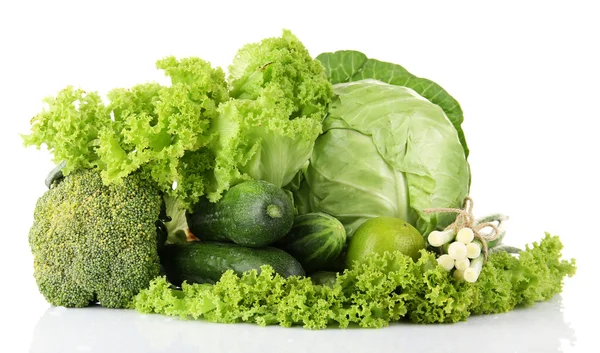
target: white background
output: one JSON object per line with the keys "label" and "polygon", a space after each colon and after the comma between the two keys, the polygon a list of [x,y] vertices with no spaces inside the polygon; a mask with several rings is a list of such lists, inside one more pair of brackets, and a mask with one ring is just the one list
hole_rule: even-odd
{"label": "white background", "polygon": [[[332,2],[322,0],[297,2],[273,1],[149,2],[107,1],[3,1],[0,5],[0,158],[2,235],[0,304],[0,351],[13,352],[119,351],[119,347],[131,351],[183,351],[187,348],[208,351],[305,351],[317,349],[353,351],[420,351],[435,347],[441,351],[480,351],[485,344],[489,351],[541,352],[558,351],[590,351],[594,339],[592,326],[598,316],[596,252],[600,250],[599,134],[600,126],[599,13],[591,1],[406,2],[394,1]],[[370,57],[401,64],[414,74],[436,81],[461,103],[465,116],[464,129],[471,152],[472,188],[476,216],[500,210],[512,217],[506,242],[519,246],[542,237],[545,230],[562,236],[565,257],[577,257],[578,275],[566,281],[563,294],[552,301],[510,314],[470,319],[467,324],[428,326],[400,325],[381,330],[311,332],[239,325],[224,326],[144,317],[130,312],[50,309],[38,292],[32,277],[32,259],[26,239],[36,199],[44,192],[43,178],[52,166],[48,153],[22,147],[19,133],[27,133],[30,118],[42,109],[41,99],[69,85],[106,93],[109,89],[164,78],[154,67],[155,60],[168,55],[200,57],[225,68],[241,45],[279,34],[284,27],[296,34],[314,56],[324,51],[351,49],[362,51]],[[106,345],[117,339],[120,345]],[[135,325],[136,333],[126,331]]]}

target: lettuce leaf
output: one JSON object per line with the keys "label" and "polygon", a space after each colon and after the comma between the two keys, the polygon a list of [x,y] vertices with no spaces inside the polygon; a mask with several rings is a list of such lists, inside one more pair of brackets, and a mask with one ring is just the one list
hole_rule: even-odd
{"label": "lettuce leaf", "polygon": [[249,44],[240,49],[229,69],[230,93],[232,99],[219,106],[220,117],[214,121],[213,130],[219,137],[210,147],[216,157],[215,176],[218,189],[209,193],[209,199],[215,201],[225,189],[245,179],[251,178],[267,181],[281,187],[288,184],[310,157],[316,139],[321,132],[321,122],[326,114],[333,92],[322,65],[311,57],[305,47],[291,32],[286,30],[281,37],[266,39],[258,43]]}
{"label": "lettuce leaf", "polygon": [[[143,174],[157,183],[163,191],[180,198],[186,203],[192,203],[212,185],[213,156],[208,147],[216,137],[210,130],[211,122],[219,116],[218,105],[228,99],[228,95],[223,70],[211,68],[210,64],[198,58],[186,58],[178,60],[173,57],[168,57],[157,62],[157,67],[164,70],[171,79],[171,86],[166,87],[153,83],[138,85],[128,89],[117,89],[110,92],[108,96],[111,103],[109,107],[113,113],[116,128],[101,131],[98,154],[104,166],[102,173],[105,182],[117,182],[134,171],[141,169]],[[173,188],[174,181],[178,187]]]}
{"label": "lettuce leaf", "polygon": [[48,97],[43,100],[48,107],[31,119],[31,131],[29,135],[22,136],[25,146],[35,146],[39,149],[44,143],[53,155],[53,160],[57,165],[63,161],[68,161],[62,171],[66,175],[75,170],[95,167],[99,162],[99,157],[97,151],[99,131],[106,129],[110,129],[112,124],[109,109],[104,105],[100,96],[97,92],[87,92],[69,86],[62,90],[54,97]]}
{"label": "lettuce leaf", "polygon": [[227,271],[216,285],[184,283],[181,290],[175,289],[162,277],[153,280],[148,289],[141,291],[134,299],[130,307],[144,313],[155,313],[189,319],[203,318],[209,321],[223,323],[249,322],[261,325],[279,324],[286,327],[298,325],[311,329],[322,329],[332,325],[344,328],[353,325],[368,328],[379,328],[403,319],[418,323],[451,323],[465,320],[472,314],[489,314],[509,311],[520,305],[530,305],[550,298],[561,291],[564,278],[575,274],[575,260],[561,260],[562,243],[558,237],[547,234],[541,241],[532,245],[515,257],[506,253],[491,254],[476,284],[458,281],[438,265],[434,254],[423,250],[421,258],[416,262],[400,253],[369,256],[361,265],[338,275],[333,286],[315,285],[307,277],[291,277],[286,279],[274,273],[270,266],[262,266],[260,273],[254,270],[237,277],[232,271]]}
{"label": "lettuce leaf", "polygon": [[137,171],[164,192],[179,199],[187,209],[203,195],[216,202],[226,189],[244,180],[261,179],[282,187],[289,183],[309,159],[316,139],[323,129],[321,123],[325,116],[333,94],[332,86],[321,63],[312,58],[301,42],[289,31],[285,30],[281,36],[246,45],[240,49],[230,67],[229,85],[225,80],[225,73],[202,59],[193,57],[179,60],[171,56],[158,61],[155,65],[171,79],[168,87],[153,82],[109,91],[106,105],[95,91],[90,93],[68,87],[55,97],[46,99],[49,108],[33,118],[31,135],[24,136],[25,145],[47,145],[56,163],[66,162],[65,175],[77,169],[98,168],[106,184],[119,183],[128,175]]}
{"label": "lettuce leaf", "polygon": [[[157,67],[163,70],[171,80],[171,86],[163,86],[157,83],[147,83],[134,86],[128,89],[118,88],[108,92],[108,104],[104,104],[98,93],[67,87],[54,98],[46,98],[48,108],[32,119],[31,134],[23,137],[25,146],[46,144],[56,163],[67,162],[63,173],[67,174],[75,170],[98,167],[105,183],[119,183],[128,175],[138,170],[145,178],[154,182],[161,190],[181,199],[185,203],[191,203],[211,189],[217,189],[212,171],[214,167],[214,156],[208,147],[215,139],[215,134],[210,130],[211,122],[219,116],[218,105],[229,98],[224,72],[219,68],[213,69],[209,63],[197,58],[185,58],[177,61],[173,56],[157,61]],[[178,187],[173,187],[175,181]]]}

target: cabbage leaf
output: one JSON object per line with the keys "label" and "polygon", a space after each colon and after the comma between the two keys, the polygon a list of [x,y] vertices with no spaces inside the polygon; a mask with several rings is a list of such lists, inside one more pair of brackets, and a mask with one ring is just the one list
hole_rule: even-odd
{"label": "cabbage leaf", "polygon": [[412,89],[425,98],[442,108],[456,129],[466,157],[470,154],[461,125],[463,121],[463,113],[459,104],[451,95],[435,82],[415,76],[399,65],[368,58],[361,52],[350,50],[322,53],[315,58],[324,64],[329,80],[333,84],[356,81],[371,78],[394,85],[408,87]]}

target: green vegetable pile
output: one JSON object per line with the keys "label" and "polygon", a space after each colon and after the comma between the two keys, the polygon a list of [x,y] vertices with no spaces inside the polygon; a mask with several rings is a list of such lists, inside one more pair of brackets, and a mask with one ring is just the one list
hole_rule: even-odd
{"label": "green vegetable pile", "polygon": [[47,98],[48,109],[32,119],[32,133],[24,138],[26,145],[47,145],[57,163],[66,161],[65,174],[78,169],[98,168],[105,183],[117,183],[132,172],[139,171],[143,177],[153,182],[164,192],[176,197],[189,206],[205,194],[212,201],[218,200],[225,189],[243,180],[262,179],[281,187],[287,185],[309,158],[316,138],[321,132],[321,123],[332,96],[332,88],[321,65],[310,57],[307,51],[294,35],[286,30],[281,38],[268,39],[258,44],[249,44],[240,50],[230,68],[230,85],[226,84],[224,71],[198,58],[177,59],[170,56],[155,63],[171,80],[171,86],[162,86],[156,83],[140,84],[128,89],[118,88],[107,93],[109,103],[105,104],[98,93],[68,87],[53,98]]}
{"label": "green vegetable pile", "polygon": [[471,176],[465,135],[462,129],[463,113],[457,101],[435,82],[415,76],[399,65],[373,60],[356,51],[326,52],[314,58],[290,31],[284,30],[281,36],[241,47],[226,72],[199,58],[166,57],[155,64],[171,79],[167,86],[152,82],[110,90],[105,99],[97,92],[70,87],[45,100],[47,107],[32,119],[31,133],[23,136],[25,146],[48,147],[57,166],[46,178],[48,189],[37,202],[29,237],[38,289],[52,306],[81,307],[95,304],[222,323],[247,322],[319,329],[331,326],[381,327],[403,319],[418,323],[446,323],[464,320],[471,315],[497,313],[548,299],[562,290],[563,278],[575,274],[575,260],[562,260],[560,238],[549,235],[523,250],[504,245],[506,215],[495,214],[475,220],[469,195]]}
{"label": "green vegetable pile", "polygon": [[218,323],[253,322],[261,325],[278,324],[283,326],[302,325],[307,328],[320,329],[332,324],[344,328],[357,323],[360,327],[379,328],[405,317],[416,323],[450,323],[464,320],[471,315],[508,312],[518,305],[528,305],[548,299],[562,290],[562,278],[575,272],[575,261],[560,260],[562,245],[558,237],[547,234],[541,242],[521,252],[518,259],[505,252],[492,255],[477,283],[457,282],[437,263],[434,253],[422,251],[422,256],[416,263],[409,257],[400,253],[372,254],[361,266],[338,275],[333,285],[314,285],[309,278],[299,277],[284,278],[275,274],[271,267],[264,267],[259,275],[255,270],[239,276],[228,270],[216,285],[184,284],[181,291],[172,289],[164,277],[158,278],[135,298],[133,305],[138,311],[197,319],[201,317]]}

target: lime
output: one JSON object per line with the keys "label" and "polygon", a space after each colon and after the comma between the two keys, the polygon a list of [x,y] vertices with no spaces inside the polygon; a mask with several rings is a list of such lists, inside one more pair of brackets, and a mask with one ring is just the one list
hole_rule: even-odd
{"label": "lime", "polygon": [[370,219],[365,222],[356,230],[349,243],[347,251],[346,264],[346,268],[352,268],[354,261],[361,261],[367,255],[374,253],[382,254],[387,251],[390,252],[398,251],[410,257],[415,261],[419,258],[421,249],[425,249],[426,245],[425,240],[418,230],[408,223],[398,218],[386,217],[378,217]]}

